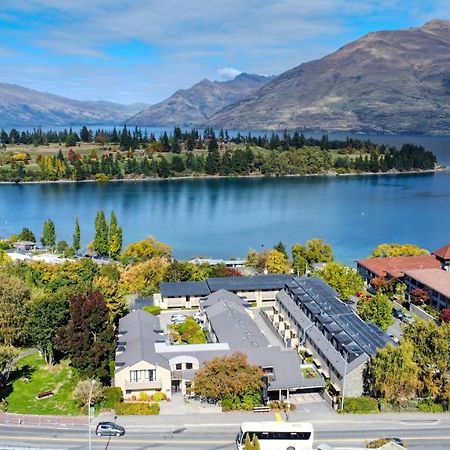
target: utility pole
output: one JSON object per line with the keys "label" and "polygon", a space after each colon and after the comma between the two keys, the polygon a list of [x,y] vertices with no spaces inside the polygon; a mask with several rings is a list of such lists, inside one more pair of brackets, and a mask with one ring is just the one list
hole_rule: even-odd
{"label": "utility pole", "polygon": [[94,385],[95,385],[96,381],[94,378],[92,381],[91,379],[91,384],[90,388],[88,404],[88,429],[89,437],[88,435],[89,450],[92,450],[91,441],[91,407],[92,393]]}

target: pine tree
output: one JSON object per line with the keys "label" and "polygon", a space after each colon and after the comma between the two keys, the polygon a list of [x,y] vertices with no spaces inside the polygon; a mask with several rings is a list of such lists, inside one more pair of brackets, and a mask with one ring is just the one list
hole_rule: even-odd
{"label": "pine tree", "polygon": [[116,258],[120,254],[122,247],[122,228],[118,225],[116,216],[113,210],[111,213],[109,229],[109,254],[112,258]]}
{"label": "pine tree", "polygon": [[80,249],[80,242],[81,234],[79,222],[78,217],[76,217],[75,222],[75,230],[73,236],[73,248],[77,253]]}
{"label": "pine tree", "polygon": [[108,225],[103,211],[99,211],[96,216],[95,223],[95,232],[94,236],[93,247],[97,254],[101,256],[107,256],[109,252],[109,234]]}
{"label": "pine tree", "polygon": [[41,236],[41,241],[43,246],[54,247],[56,243],[56,234],[54,222],[50,219],[48,219],[48,220],[44,222],[43,231],[42,238]]}
{"label": "pine tree", "polygon": [[219,148],[216,137],[215,138],[215,134],[212,130],[211,134],[210,139],[208,146],[208,151],[211,152],[218,151],[219,149]]}

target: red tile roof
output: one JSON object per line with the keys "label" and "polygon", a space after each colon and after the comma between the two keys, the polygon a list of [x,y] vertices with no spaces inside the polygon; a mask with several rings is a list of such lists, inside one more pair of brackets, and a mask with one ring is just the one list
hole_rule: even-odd
{"label": "red tile roof", "polygon": [[424,270],[413,270],[405,272],[405,274],[414,279],[420,282],[431,289],[442,294],[448,298],[450,298],[450,272],[444,270],[436,269],[426,269]]}
{"label": "red tile roof", "polygon": [[433,255],[443,260],[450,260],[450,243],[446,245],[433,252]]}
{"label": "red tile roof", "polygon": [[377,258],[369,258],[357,261],[358,264],[364,267],[379,277],[383,277],[389,275],[390,277],[399,278],[403,276],[405,271],[419,269],[441,269],[441,263],[432,255],[425,255],[423,256],[395,257]]}

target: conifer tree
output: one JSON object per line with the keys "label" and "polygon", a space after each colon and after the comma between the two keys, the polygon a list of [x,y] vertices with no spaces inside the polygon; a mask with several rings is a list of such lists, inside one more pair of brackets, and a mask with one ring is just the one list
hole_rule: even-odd
{"label": "conifer tree", "polygon": [[95,221],[95,232],[94,236],[93,247],[97,254],[101,256],[107,256],[109,252],[109,234],[108,225],[105,216],[104,212],[102,210],[97,213]]}
{"label": "conifer tree", "polygon": [[41,236],[41,241],[43,246],[54,247],[56,243],[56,234],[54,222],[50,219],[48,219],[48,220],[44,222],[43,231],[42,238]]}
{"label": "conifer tree", "polygon": [[81,233],[80,228],[79,221],[78,217],[76,217],[75,222],[75,229],[73,237],[73,248],[77,253],[80,249],[80,243]]}
{"label": "conifer tree", "polygon": [[122,248],[122,228],[118,225],[116,216],[113,210],[111,213],[109,229],[109,254],[112,258],[116,258],[119,255]]}

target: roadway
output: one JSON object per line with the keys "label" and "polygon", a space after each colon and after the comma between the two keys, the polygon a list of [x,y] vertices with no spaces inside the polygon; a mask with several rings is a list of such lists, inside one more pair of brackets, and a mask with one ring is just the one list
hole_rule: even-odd
{"label": "roadway", "polygon": [[[332,421],[313,421],[315,428],[315,444],[326,443],[338,448],[362,448],[367,440],[385,436],[400,437],[406,441],[410,450],[428,449],[435,450],[450,449],[450,420],[441,415],[439,419],[396,420],[373,418],[366,415],[364,419],[350,420],[339,419]],[[127,435],[120,437],[102,438],[92,435],[92,450],[178,450],[182,449],[209,450],[228,450],[235,449],[234,440],[238,430],[238,424],[199,424],[195,426],[189,425],[176,429],[167,427],[162,432],[153,426],[127,426]],[[88,430],[60,430],[19,426],[0,426],[0,450],[9,449],[84,450],[88,449]]]}

